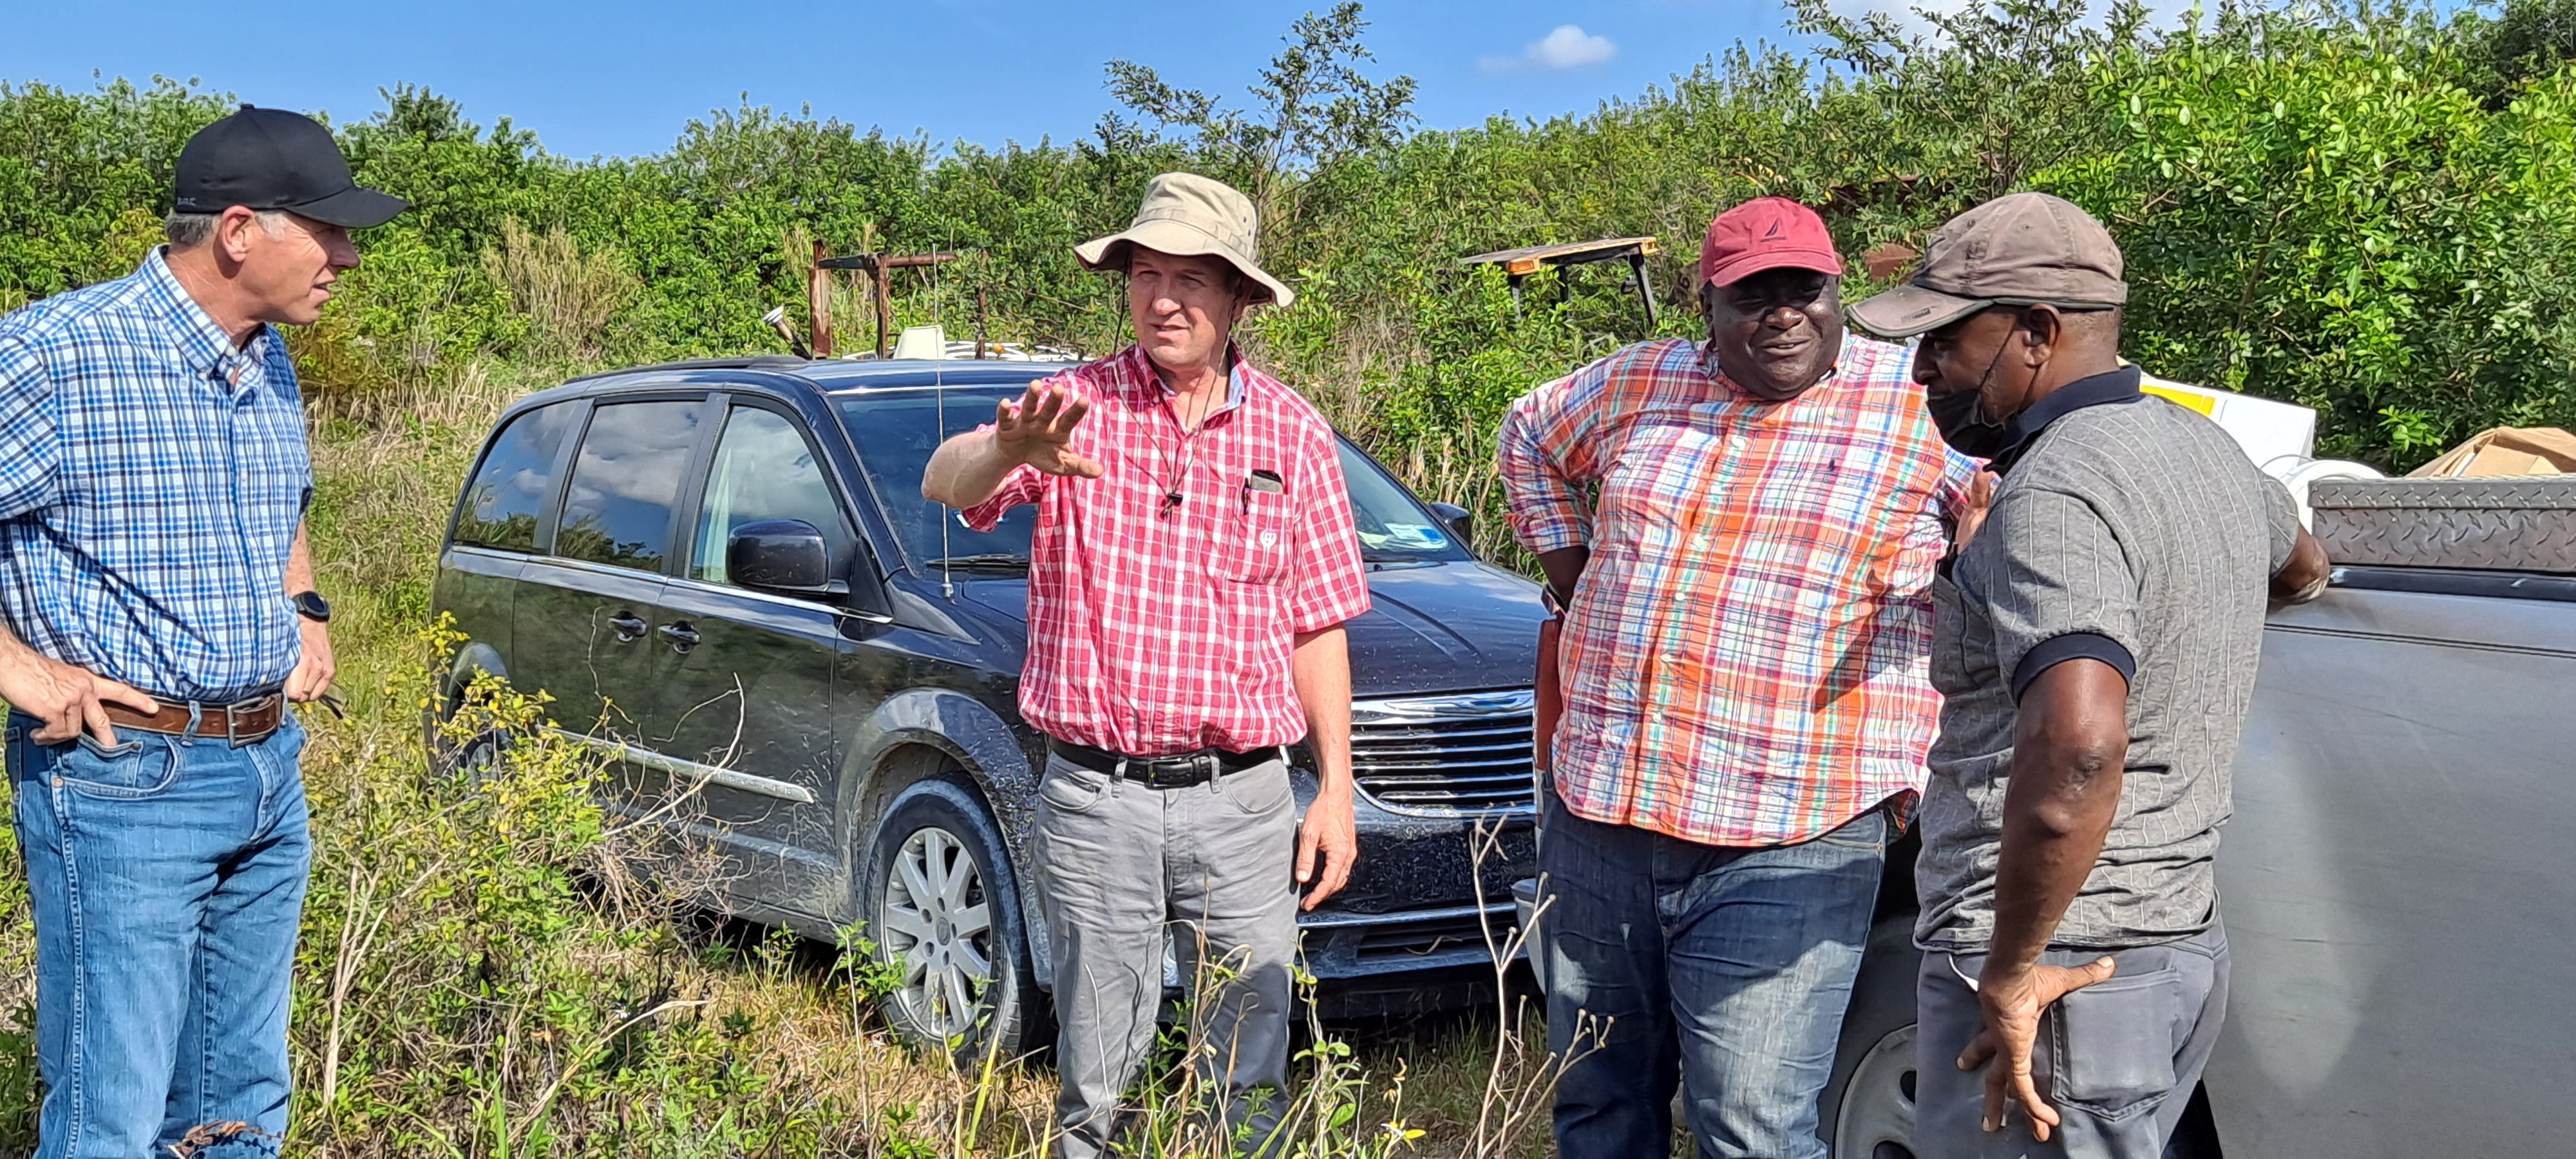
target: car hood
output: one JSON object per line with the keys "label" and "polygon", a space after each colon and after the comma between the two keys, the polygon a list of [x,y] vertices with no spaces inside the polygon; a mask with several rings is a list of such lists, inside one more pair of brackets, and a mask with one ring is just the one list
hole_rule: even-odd
{"label": "car hood", "polygon": [[[1364,698],[1528,686],[1535,670],[1536,632],[1545,617],[1535,582],[1481,562],[1459,561],[1380,566],[1369,573],[1373,609],[1348,624],[1355,695]],[[1025,631],[1026,584],[1020,579],[980,578],[964,586],[966,597],[1009,617]]]}

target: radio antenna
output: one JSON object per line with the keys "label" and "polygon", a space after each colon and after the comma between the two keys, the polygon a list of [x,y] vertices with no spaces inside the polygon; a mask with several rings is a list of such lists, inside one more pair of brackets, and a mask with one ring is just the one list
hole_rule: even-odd
{"label": "radio antenna", "polygon": [[[938,326],[942,345],[937,351],[934,366],[935,448],[947,440],[944,405],[944,365],[947,355],[944,322],[944,280],[938,263],[934,263],[930,270],[933,286],[934,324]],[[950,563],[952,557],[949,526],[952,519],[962,517],[962,512],[939,515],[940,542],[941,592],[944,600],[954,603],[956,595]],[[949,249],[954,251],[954,223],[948,222]]]}

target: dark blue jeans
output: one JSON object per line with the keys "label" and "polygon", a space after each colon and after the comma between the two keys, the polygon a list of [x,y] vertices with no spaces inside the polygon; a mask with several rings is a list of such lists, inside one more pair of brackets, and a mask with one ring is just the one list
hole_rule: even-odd
{"label": "dark blue jeans", "polygon": [[208,1159],[274,1156],[287,1125],[290,1077],[285,1036],[293,958],[310,854],[306,805],[298,764],[305,734],[291,716],[277,733],[246,746],[121,729],[113,750],[87,738],[58,745],[37,745],[31,717],[8,717],[7,752],[17,835],[27,864],[37,940],[37,1053],[47,1089],[39,1121],[38,1159],[138,1159],[165,1156],[195,1128],[208,1127],[207,1144],[190,1153]]}
{"label": "dark blue jeans", "polygon": [[1677,1084],[1684,1090],[1688,1124],[1702,1156],[1823,1159],[1827,1150],[1817,1137],[1818,1097],[1829,1076],[1844,1013],[1867,938],[1890,830],[1885,812],[1875,809],[1818,839],[1782,847],[1716,847],[1574,817],[1553,793],[1544,793],[1546,813],[1539,857],[1544,889],[1555,897],[1541,921],[1551,955],[1548,1021],[1551,1051],[1579,1053],[1559,1084],[1553,1113],[1560,1155],[1637,1157],[1667,1155],[1672,1135],[1670,1104]]}

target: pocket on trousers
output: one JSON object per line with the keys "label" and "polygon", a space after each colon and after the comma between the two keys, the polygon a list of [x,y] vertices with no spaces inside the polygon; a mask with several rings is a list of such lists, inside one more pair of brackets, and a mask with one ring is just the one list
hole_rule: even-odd
{"label": "pocket on trousers", "polygon": [[1066,814],[1086,814],[1096,807],[1106,791],[1108,782],[1107,775],[1091,770],[1058,766],[1047,771],[1039,786],[1039,796],[1043,808]]}
{"label": "pocket on trousers", "polygon": [[2054,1100],[2108,1121],[2120,1121],[2159,1106],[2175,1086],[2174,1058],[2183,1037],[2184,987],[2180,972],[2166,968],[2119,976],[2061,997],[2053,1009]]}
{"label": "pocket on trousers", "polygon": [[102,745],[85,732],[73,744],[61,750],[55,757],[52,774],[61,786],[91,797],[122,800],[136,800],[159,794],[176,781],[180,768],[179,746],[157,736],[125,740],[112,747]]}
{"label": "pocket on trousers", "polygon": [[1290,780],[1285,763],[1273,761],[1227,778],[1224,783],[1227,798],[1246,816],[1264,816],[1288,806],[1292,795]]}

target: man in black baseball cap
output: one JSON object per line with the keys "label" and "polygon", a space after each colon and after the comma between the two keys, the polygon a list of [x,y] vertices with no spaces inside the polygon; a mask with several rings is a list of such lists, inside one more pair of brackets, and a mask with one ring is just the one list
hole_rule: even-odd
{"label": "man in black baseball cap", "polygon": [[328,604],[317,591],[303,527],[313,485],[295,367],[275,326],[313,323],[341,273],[359,265],[349,229],[384,223],[406,204],[357,185],[326,128],[299,114],[246,107],[201,131],[182,151],[168,238],[133,275],[55,296],[0,319],[0,699],[9,706],[6,763],[36,933],[37,1052],[45,1087],[35,1157],[197,1154],[209,1159],[270,1159],[286,1130],[291,1077],[286,1041],[291,972],[311,849],[299,764],[304,732],[289,704],[319,700],[333,680]]}
{"label": "man in black baseball cap", "polygon": [[330,132],[310,117],[285,110],[265,109],[246,104],[235,113],[215,121],[192,137],[181,153],[176,172],[174,213],[214,215],[236,205],[253,210],[284,210],[314,221],[354,229],[385,224],[408,207],[405,200],[359,186]]}

